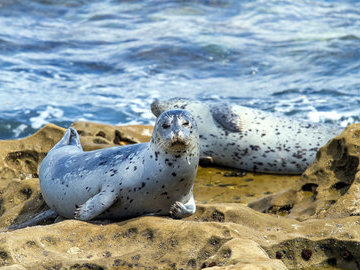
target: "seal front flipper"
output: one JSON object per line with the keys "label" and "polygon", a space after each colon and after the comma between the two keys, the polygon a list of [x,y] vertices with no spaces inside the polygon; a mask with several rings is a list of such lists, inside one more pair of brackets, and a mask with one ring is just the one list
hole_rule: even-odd
{"label": "seal front flipper", "polygon": [[114,204],[118,197],[118,193],[113,190],[115,189],[109,189],[105,190],[102,190],[94,196],[89,199],[83,204],[77,208],[74,214],[74,218],[76,219],[83,220],[90,220],[94,218],[102,213]]}
{"label": "seal front flipper", "polygon": [[177,201],[172,205],[170,209],[170,213],[171,217],[175,219],[179,219],[187,217],[195,213],[196,209],[196,207],[193,195],[192,195],[188,202],[184,204],[178,201]]}
{"label": "seal front flipper", "polygon": [[242,133],[244,129],[244,123],[240,116],[239,116],[237,112],[235,112],[232,106],[228,104],[222,104],[219,106],[212,106],[211,108],[211,112],[213,117],[215,121],[221,125],[222,127],[231,132],[238,132]]}
{"label": "seal front flipper", "polygon": [[63,137],[54,147],[53,149],[54,149],[65,146],[70,145],[78,147],[81,151],[82,149],[81,143],[80,141],[80,137],[76,130],[74,128],[70,127],[71,128],[68,128]]}

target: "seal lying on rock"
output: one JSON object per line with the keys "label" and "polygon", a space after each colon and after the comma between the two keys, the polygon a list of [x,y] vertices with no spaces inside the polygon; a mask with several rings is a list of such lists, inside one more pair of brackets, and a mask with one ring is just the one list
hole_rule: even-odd
{"label": "seal lying on rock", "polygon": [[[174,218],[182,218],[193,214],[196,208],[193,196],[193,182],[196,176],[199,159],[199,137],[196,122],[190,113],[184,110],[170,110],[161,114],[157,120],[152,136],[151,142],[120,147],[114,147],[86,152],[82,150],[79,136],[73,128],[69,128],[62,139],[51,149],[40,165],[40,183],[41,191],[45,201],[52,210],[48,211],[48,216],[55,212],[63,217],[84,220],[90,220],[96,218],[127,218],[144,215],[170,215]],[[10,229],[28,226],[30,222],[10,227]]]}
{"label": "seal lying on rock", "polygon": [[318,148],[342,131],[337,127],[321,125],[284,117],[277,117],[267,112],[236,105],[220,104],[208,105],[203,102],[179,98],[164,101],[155,100],[151,106],[152,112],[157,116],[166,110],[179,108],[188,110],[195,118],[199,127],[201,158],[209,158],[214,164],[251,171],[258,172],[293,174],[300,174],[314,161]]}

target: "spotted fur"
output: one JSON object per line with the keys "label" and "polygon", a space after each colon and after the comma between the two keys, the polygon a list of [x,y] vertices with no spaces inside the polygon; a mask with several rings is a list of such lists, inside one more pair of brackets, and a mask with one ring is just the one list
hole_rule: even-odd
{"label": "spotted fur", "polygon": [[202,102],[186,99],[177,98],[164,101],[155,100],[151,106],[152,111],[156,116],[166,110],[178,108],[189,110],[197,121],[200,137],[201,157],[210,157],[214,164],[256,172],[295,174],[302,173],[315,158],[318,149],[330,139],[340,133],[341,129],[335,126],[321,125],[284,117],[279,117],[266,112],[237,105],[217,104],[206,104]]}
{"label": "spotted fur", "polygon": [[174,218],[181,218],[193,214],[196,208],[193,196],[193,182],[196,175],[199,159],[199,140],[196,122],[190,113],[184,110],[172,110],[162,113],[158,118],[152,136],[151,142],[120,147],[115,147],[86,152],[82,151],[79,136],[73,128],[69,128],[60,142],[50,151],[41,164],[40,169],[40,181],[41,191],[47,204],[60,215],[65,217],[86,220],[97,218],[126,218],[144,215],[170,215]]}

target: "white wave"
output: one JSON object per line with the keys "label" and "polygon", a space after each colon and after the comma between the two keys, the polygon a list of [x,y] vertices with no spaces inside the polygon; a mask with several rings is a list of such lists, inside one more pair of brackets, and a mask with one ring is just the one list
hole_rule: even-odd
{"label": "white wave", "polygon": [[312,111],[308,113],[308,115],[309,119],[314,122],[319,122],[326,119],[335,120],[341,120],[339,119],[343,116],[342,115],[334,111],[322,112],[316,111]]}
{"label": "white wave", "polygon": [[42,126],[49,123],[50,118],[54,117],[55,118],[60,118],[62,117],[64,113],[62,109],[51,107],[53,106],[47,106],[45,110],[40,112],[38,116],[34,117],[31,117],[30,120],[32,128],[37,129],[38,129]]}
{"label": "white wave", "polygon": [[19,136],[28,126],[24,124],[20,124],[19,126],[12,130],[12,133],[13,131],[15,137],[19,137]]}

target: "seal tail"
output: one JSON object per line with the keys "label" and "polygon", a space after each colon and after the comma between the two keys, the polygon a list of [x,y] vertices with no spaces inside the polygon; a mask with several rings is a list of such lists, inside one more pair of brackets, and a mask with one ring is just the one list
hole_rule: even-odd
{"label": "seal tail", "polygon": [[62,139],[54,146],[54,149],[57,148],[64,146],[70,145],[75,146],[81,150],[82,150],[81,142],[80,141],[80,137],[76,130],[74,128],[70,127],[71,128],[68,128]]}

